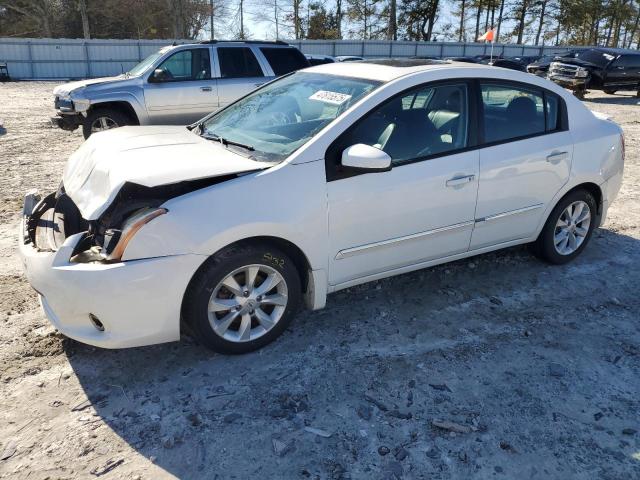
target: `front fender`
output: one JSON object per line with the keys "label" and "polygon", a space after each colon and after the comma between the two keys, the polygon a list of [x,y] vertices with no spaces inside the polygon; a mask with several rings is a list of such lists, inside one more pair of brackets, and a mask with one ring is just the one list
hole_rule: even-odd
{"label": "front fender", "polygon": [[306,255],[312,269],[326,269],[328,237],[327,225],[326,189],[324,162],[319,161],[296,165],[282,165],[266,170],[252,173],[169,200],[162,205],[169,212],[153,220],[142,228],[130,242],[125,251],[123,260],[191,253],[201,255],[211,255],[233,243],[250,238],[267,236],[282,239],[294,244]]}
{"label": "front fender", "polygon": [[144,94],[142,89],[136,88],[136,92],[124,91],[117,91],[101,92],[90,95],[89,102],[91,107],[98,107],[102,104],[113,102],[124,102],[129,104],[134,111],[138,119],[139,125],[145,125],[149,124],[149,118],[144,101]]}

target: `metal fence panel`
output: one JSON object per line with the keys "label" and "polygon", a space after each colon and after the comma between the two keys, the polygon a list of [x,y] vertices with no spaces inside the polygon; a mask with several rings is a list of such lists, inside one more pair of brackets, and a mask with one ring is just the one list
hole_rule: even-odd
{"label": "metal fence panel", "polygon": [[[94,77],[117,75],[132,68],[136,63],[163,47],[175,43],[189,43],[189,40],[94,40],[72,39],[34,39],[0,38],[0,62],[7,62],[11,76],[18,79],[60,79]],[[490,44],[475,43],[441,42],[330,40],[292,40],[291,44],[299,48],[303,53],[334,56],[345,55],[371,57],[400,57],[423,56],[446,57],[489,54],[491,48]],[[552,54],[564,52],[570,47],[547,47],[495,44],[493,54],[506,56]]]}

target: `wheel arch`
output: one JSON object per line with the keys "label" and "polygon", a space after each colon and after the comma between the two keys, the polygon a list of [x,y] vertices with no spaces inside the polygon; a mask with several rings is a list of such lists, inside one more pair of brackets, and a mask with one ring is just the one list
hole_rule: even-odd
{"label": "wheel arch", "polygon": [[280,237],[270,236],[255,236],[238,240],[218,249],[217,251],[206,257],[200,265],[194,272],[188,282],[183,294],[180,310],[181,314],[181,318],[180,325],[181,331],[190,331],[190,328],[182,318],[182,313],[185,307],[185,300],[194,280],[200,272],[214,256],[227,249],[247,245],[265,245],[272,246],[281,250],[291,257],[300,276],[301,284],[301,290],[304,296],[309,294],[309,290],[313,289],[311,272],[312,268],[310,263],[306,255],[301,248],[290,241]]}
{"label": "wheel arch", "polygon": [[600,220],[602,215],[603,203],[603,194],[602,190],[599,185],[592,182],[586,182],[577,185],[573,187],[562,196],[556,203],[556,205],[564,198],[568,195],[578,190],[585,190],[592,194],[596,200],[597,208],[597,220],[596,227],[600,227]]}
{"label": "wheel arch", "polygon": [[[279,249],[291,257],[300,276],[302,293],[305,293],[309,285],[309,273],[311,269],[311,264],[302,249],[290,241],[280,237],[270,236],[253,236],[237,241],[223,248],[227,248],[244,245],[251,244],[269,245]],[[217,251],[214,255],[218,253]]]}
{"label": "wheel arch", "polygon": [[106,101],[92,104],[86,113],[87,116],[94,111],[104,109],[113,109],[125,114],[137,125],[140,125],[140,120],[136,111],[131,103],[122,99],[121,101]]}

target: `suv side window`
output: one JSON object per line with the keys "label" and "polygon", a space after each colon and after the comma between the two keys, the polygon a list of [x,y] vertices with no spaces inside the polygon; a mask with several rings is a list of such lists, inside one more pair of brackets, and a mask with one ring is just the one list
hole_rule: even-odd
{"label": "suv side window", "polygon": [[250,48],[246,47],[218,47],[217,50],[220,67],[221,78],[234,78],[257,77],[263,77],[263,72],[254,54]]}
{"label": "suv side window", "polygon": [[623,55],[614,61],[612,65],[613,67],[636,68],[640,67],[640,55]]}
{"label": "suv side window", "polygon": [[211,79],[211,65],[209,52],[209,48],[199,48],[197,49],[183,50],[175,53],[165,60],[158,68],[164,71],[166,75],[166,81],[183,81]]}
{"label": "suv side window", "polygon": [[280,48],[270,47],[261,47],[260,50],[264,55],[269,63],[276,76],[284,75],[293,71],[308,67],[309,63],[302,53],[298,50],[294,48],[288,48],[284,47]]}
{"label": "suv side window", "polygon": [[542,91],[534,88],[495,84],[481,84],[481,93],[483,108],[484,138],[485,143],[491,143],[517,139],[545,133],[545,114],[544,95]]}
{"label": "suv side window", "polygon": [[465,148],[468,144],[468,132],[469,112],[467,84],[444,84],[446,85],[423,86],[410,90],[388,100],[360,120],[338,143],[345,148],[353,144],[362,143],[379,148],[391,156],[392,162],[395,166],[437,155],[449,153]]}

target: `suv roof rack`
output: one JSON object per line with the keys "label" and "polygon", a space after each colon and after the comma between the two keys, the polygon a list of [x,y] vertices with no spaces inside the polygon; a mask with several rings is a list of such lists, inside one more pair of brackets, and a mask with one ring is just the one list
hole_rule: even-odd
{"label": "suv roof rack", "polygon": [[208,40],[199,42],[201,44],[205,44],[228,43],[233,43],[256,44],[267,44],[284,45],[289,46],[289,43],[285,42],[281,40],[270,41],[250,40]]}

